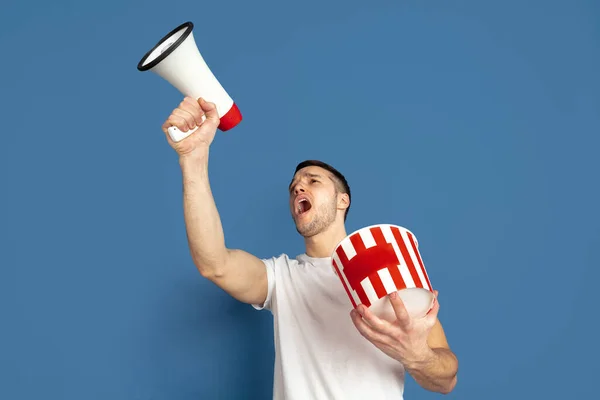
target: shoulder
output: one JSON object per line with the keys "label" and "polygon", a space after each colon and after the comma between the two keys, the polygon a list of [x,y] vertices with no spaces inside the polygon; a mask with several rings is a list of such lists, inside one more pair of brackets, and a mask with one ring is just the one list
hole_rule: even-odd
{"label": "shoulder", "polygon": [[267,273],[267,282],[268,286],[267,297],[263,305],[252,305],[259,310],[265,309],[274,310],[278,297],[285,296],[283,288],[288,285],[292,275],[291,266],[298,263],[295,259],[291,258],[285,253],[281,253],[281,254],[267,258],[261,258],[261,261],[265,264]]}
{"label": "shoulder", "polygon": [[285,253],[281,253],[281,254],[267,258],[263,258],[262,261],[269,267],[277,268],[278,267],[288,267],[298,263],[297,259],[291,257]]}

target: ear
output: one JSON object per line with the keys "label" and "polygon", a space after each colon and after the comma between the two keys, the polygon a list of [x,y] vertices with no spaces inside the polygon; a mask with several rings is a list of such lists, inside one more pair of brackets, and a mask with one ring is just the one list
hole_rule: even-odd
{"label": "ear", "polygon": [[338,199],[337,203],[338,209],[344,210],[348,208],[350,204],[350,200],[348,194],[346,193],[338,193]]}

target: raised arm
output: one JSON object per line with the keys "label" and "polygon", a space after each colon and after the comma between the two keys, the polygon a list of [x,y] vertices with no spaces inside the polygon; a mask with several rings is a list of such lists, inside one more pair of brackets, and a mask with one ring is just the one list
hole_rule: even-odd
{"label": "raised arm", "polygon": [[[263,304],[267,295],[267,275],[264,263],[258,258],[244,251],[226,248],[221,220],[211,191],[208,174],[209,149],[219,124],[219,119],[215,104],[186,97],[167,119],[162,128],[170,145],[177,151],[183,179],[183,199],[184,215],[189,248],[193,260],[201,275],[214,283],[239,301],[250,304]],[[180,142],[173,142],[166,130],[171,126],[176,126],[184,132],[198,126],[198,130]],[[207,118],[202,122],[203,114]]]}

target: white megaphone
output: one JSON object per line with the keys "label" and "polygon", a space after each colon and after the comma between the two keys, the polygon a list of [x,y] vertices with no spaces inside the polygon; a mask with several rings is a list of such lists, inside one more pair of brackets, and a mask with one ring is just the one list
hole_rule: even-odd
{"label": "white megaphone", "polygon": [[[231,129],[240,123],[242,119],[241,113],[237,106],[210,70],[197,48],[192,32],[193,22],[186,22],[174,29],[166,35],[150,50],[144,56],[137,65],[138,71],[145,71],[150,70],[163,78],[176,88],[184,95],[197,99],[201,97],[215,104],[220,119],[219,130],[224,131]],[[187,137],[195,131],[197,127],[185,133],[174,126],[168,129],[169,134],[173,141],[177,142]]]}

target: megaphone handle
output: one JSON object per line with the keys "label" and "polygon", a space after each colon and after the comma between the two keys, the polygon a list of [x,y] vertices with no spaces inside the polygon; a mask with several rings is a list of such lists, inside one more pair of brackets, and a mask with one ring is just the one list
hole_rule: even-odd
{"label": "megaphone handle", "polygon": [[[172,126],[168,128],[168,132],[170,137],[174,142],[178,142],[186,138],[196,131],[198,128],[198,126],[188,131],[182,132],[184,131],[179,130],[176,126]],[[203,123],[204,122],[206,118],[203,114],[202,119]]]}

